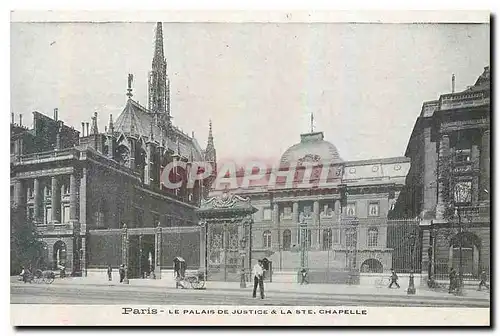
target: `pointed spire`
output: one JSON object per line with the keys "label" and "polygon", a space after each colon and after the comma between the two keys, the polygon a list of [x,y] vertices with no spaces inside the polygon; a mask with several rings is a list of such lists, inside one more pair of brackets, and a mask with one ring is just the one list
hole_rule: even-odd
{"label": "pointed spire", "polygon": [[310,127],[311,131],[309,132],[313,133],[314,131],[314,116],[312,112],[311,111],[310,122]]}
{"label": "pointed spire", "polygon": [[209,120],[209,131],[207,145],[205,152],[205,160],[209,162],[216,162],[216,152],[214,144],[213,132],[212,131],[212,122],[213,121]]}
{"label": "pointed spire", "polygon": [[154,63],[155,58],[158,58],[159,60],[163,60],[164,58],[163,39],[162,24],[161,22],[157,22],[155,38],[155,48],[153,61]]}
{"label": "pointed spire", "polygon": [[111,113],[109,117],[108,132],[109,134],[113,134],[114,133],[114,129],[113,116]]}
{"label": "pointed spire", "polygon": [[91,119],[92,123],[91,128],[91,134],[98,134],[97,118],[98,114],[99,113],[95,112],[93,117]]}
{"label": "pointed spire", "polygon": [[152,63],[152,68],[149,74],[148,91],[148,108],[152,113],[160,115],[159,116],[160,123],[165,123],[168,125],[170,122],[170,101],[169,96],[170,92],[169,87],[169,81],[167,75],[167,65],[164,54],[163,41],[162,23],[158,22],[156,27],[154,53]]}

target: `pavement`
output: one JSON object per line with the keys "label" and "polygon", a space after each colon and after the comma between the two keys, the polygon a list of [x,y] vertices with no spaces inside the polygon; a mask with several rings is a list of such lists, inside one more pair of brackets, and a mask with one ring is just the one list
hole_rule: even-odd
{"label": "pavement", "polygon": [[[163,303],[172,301],[195,304],[248,304],[252,305],[261,304],[260,300],[247,302],[252,290],[251,284],[247,282],[247,288],[240,288],[239,282],[224,282],[206,281],[205,290],[176,290],[174,279],[131,279],[129,284],[120,284],[117,279],[110,281],[96,277],[88,277],[57,279],[51,284],[25,284],[18,281],[16,276],[11,281],[11,303],[85,303],[108,302]],[[463,296],[457,296],[449,294],[445,291],[436,291],[425,288],[417,288],[416,295],[408,295],[402,283],[400,289],[381,288],[357,285],[317,284],[302,285],[294,283],[265,283],[266,299],[266,304],[287,305],[330,305],[334,304],[380,306],[445,306],[490,307],[490,291],[479,291],[471,289],[466,289]]]}

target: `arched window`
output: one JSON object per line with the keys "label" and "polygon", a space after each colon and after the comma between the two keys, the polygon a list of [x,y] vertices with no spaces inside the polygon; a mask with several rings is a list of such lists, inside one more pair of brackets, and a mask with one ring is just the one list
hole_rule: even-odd
{"label": "arched window", "polygon": [[289,250],[291,246],[291,232],[289,229],[285,229],[283,232],[283,249],[285,250]]}
{"label": "arched window", "polygon": [[271,248],[271,241],[272,243],[271,236],[271,232],[269,230],[265,230],[263,234],[263,247],[269,249]]}
{"label": "arched window", "polygon": [[376,247],[378,244],[378,229],[376,228],[370,228],[368,231],[368,241],[367,243],[368,247]]}
{"label": "arched window", "polygon": [[332,230],[330,229],[324,229],[323,232],[323,250],[330,250],[332,246]]}
{"label": "arched window", "polygon": [[128,166],[130,158],[130,153],[129,149],[125,146],[124,145],[120,145],[116,150],[118,158],[118,162],[122,165],[124,166]]}

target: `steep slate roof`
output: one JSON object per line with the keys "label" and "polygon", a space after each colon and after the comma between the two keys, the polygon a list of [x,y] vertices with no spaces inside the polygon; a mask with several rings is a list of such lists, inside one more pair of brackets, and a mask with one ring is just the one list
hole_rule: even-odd
{"label": "steep slate roof", "polygon": [[165,141],[165,146],[177,154],[178,150],[182,156],[195,161],[203,161],[203,155],[200,146],[196,140],[178,129],[177,127],[173,126],[169,129],[174,132],[173,136],[168,137],[157,124],[153,122],[154,115],[141,105],[132,99],[129,98],[124,109],[114,124],[115,132],[127,134],[137,134],[144,138],[149,139],[152,130],[153,140],[159,143],[163,140]]}

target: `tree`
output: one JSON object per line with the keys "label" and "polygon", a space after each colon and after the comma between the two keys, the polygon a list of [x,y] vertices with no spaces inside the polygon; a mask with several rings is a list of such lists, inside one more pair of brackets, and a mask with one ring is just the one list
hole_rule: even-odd
{"label": "tree", "polygon": [[39,267],[43,259],[43,244],[31,220],[27,220],[26,217],[25,209],[11,202],[11,275],[19,274],[23,266],[29,267],[34,269]]}

